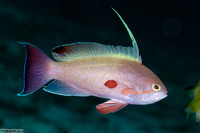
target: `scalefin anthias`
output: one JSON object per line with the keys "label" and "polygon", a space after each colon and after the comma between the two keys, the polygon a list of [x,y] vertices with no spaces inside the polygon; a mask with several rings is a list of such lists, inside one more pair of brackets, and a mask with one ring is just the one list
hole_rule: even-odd
{"label": "scalefin anthias", "polygon": [[21,42],[26,48],[26,58],[24,68],[24,85],[23,90],[18,96],[25,96],[31,94],[41,88],[50,93],[65,96],[80,96],[84,97],[89,96],[94,96],[102,98],[109,99],[108,101],[96,106],[97,109],[100,113],[105,114],[115,112],[123,108],[129,104],[143,105],[155,103],[166,97],[167,97],[167,91],[165,86],[162,82],[152,71],[142,64],[141,58],[139,54],[138,46],[132,33],[120,15],[113,9],[123,23],[132,41],[133,47],[127,47],[107,45],[93,42],[79,42],[58,46],[52,49],[52,53],[54,60],[51,59],[35,46],[29,43]]}

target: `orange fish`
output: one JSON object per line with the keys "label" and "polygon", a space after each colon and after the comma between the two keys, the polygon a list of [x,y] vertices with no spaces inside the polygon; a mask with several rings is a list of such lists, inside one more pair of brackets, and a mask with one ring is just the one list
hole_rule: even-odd
{"label": "orange fish", "polygon": [[113,9],[119,17],[127,30],[132,41],[133,47],[127,47],[107,45],[91,42],[81,42],[63,45],[53,48],[52,52],[54,60],[51,59],[35,46],[29,43],[21,42],[26,48],[26,56],[24,74],[24,87],[22,92],[18,96],[25,96],[34,92],[41,88],[50,93],[66,96],[94,96],[109,99],[108,101],[98,105],[96,107],[99,112],[103,114],[111,113],[119,110],[129,104],[144,105],[154,103],[166,97],[167,96],[167,92],[166,88],[160,79],[149,69],[142,64],[141,56],[140,56],[137,44],[133,35],[128,27],[119,14]]}

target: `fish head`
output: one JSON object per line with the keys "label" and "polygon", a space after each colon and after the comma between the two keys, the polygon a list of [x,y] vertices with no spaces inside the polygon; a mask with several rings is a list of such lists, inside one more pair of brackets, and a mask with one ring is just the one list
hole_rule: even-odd
{"label": "fish head", "polygon": [[157,102],[167,97],[167,90],[164,84],[163,83],[150,69],[146,68],[141,72],[141,75],[137,80],[133,81],[133,86],[131,87],[133,91],[130,90],[126,92],[131,92],[128,94],[129,99],[129,103],[132,104],[137,104],[141,105],[150,104]]}
{"label": "fish head", "polygon": [[142,87],[141,85],[142,90],[144,90],[140,95],[140,101],[141,99],[142,103],[147,104],[151,104],[159,101],[167,97],[167,90],[165,86],[160,79],[155,80],[149,79],[148,79]]}

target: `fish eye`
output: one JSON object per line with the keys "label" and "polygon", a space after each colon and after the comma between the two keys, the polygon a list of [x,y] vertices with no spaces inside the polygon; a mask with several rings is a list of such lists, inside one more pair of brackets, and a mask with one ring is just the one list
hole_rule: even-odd
{"label": "fish eye", "polygon": [[161,90],[161,86],[158,84],[153,84],[152,87],[153,90],[156,91],[160,91]]}

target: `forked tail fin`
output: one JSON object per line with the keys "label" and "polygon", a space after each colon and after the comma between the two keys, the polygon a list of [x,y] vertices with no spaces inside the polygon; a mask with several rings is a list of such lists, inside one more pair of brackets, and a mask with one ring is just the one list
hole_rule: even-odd
{"label": "forked tail fin", "polygon": [[33,45],[28,43],[22,42],[18,42],[26,47],[26,57],[24,66],[23,83],[23,91],[17,96],[25,96],[31,94],[41,88],[47,83],[51,80],[50,69],[50,64],[53,64],[54,61],[52,60],[45,54],[39,49]]}

